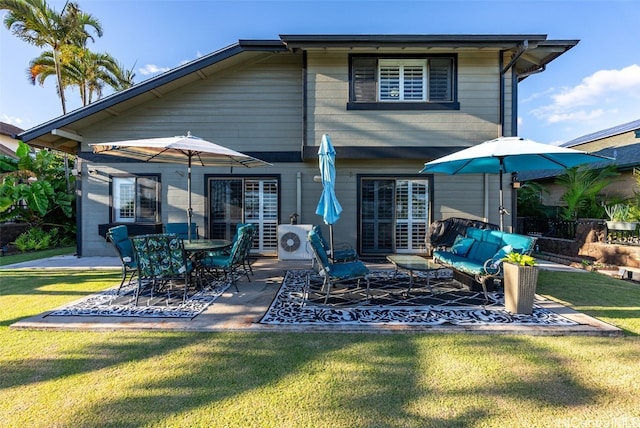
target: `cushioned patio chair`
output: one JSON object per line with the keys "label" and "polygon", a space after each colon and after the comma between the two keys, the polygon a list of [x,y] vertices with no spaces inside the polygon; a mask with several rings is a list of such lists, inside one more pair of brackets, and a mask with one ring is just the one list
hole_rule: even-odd
{"label": "cushioned patio chair", "polygon": [[184,249],[183,240],[175,234],[151,234],[136,236],[131,238],[132,245],[136,256],[138,271],[138,287],[135,294],[135,304],[137,306],[141,291],[145,288],[150,288],[151,294],[165,292],[169,298],[176,285],[182,285],[182,301],[186,301],[193,271],[193,266]]}
{"label": "cushioned patio chair", "polygon": [[[174,222],[170,223],[167,223],[165,227],[165,233],[176,234],[182,239],[188,239],[188,234],[189,230],[186,222]],[[191,225],[191,239],[199,239],[198,228],[197,224],[192,222]]]}
{"label": "cushioned patio chair", "polygon": [[250,251],[253,246],[253,241],[258,231],[257,227],[251,223],[238,223],[236,226],[236,231],[231,241],[231,245],[227,248],[217,251],[213,252],[209,252],[208,256],[214,256],[229,255],[233,245],[237,240],[239,236],[239,231],[241,227],[247,226],[251,228],[251,242],[247,245],[245,249],[245,253],[243,257],[243,267],[246,271],[248,270],[253,276],[253,272],[251,264]]}
{"label": "cushioned patio chair", "polygon": [[330,259],[335,262],[355,261],[359,259],[359,255],[355,249],[347,244],[342,243],[338,244],[334,243],[334,248],[332,253],[330,245],[323,236],[320,226],[314,225],[312,228],[317,235],[320,241],[320,243]]}
{"label": "cushioned patio chair", "polygon": [[237,236],[228,254],[210,254],[200,260],[199,262],[203,270],[208,273],[213,274],[222,273],[226,281],[231,281],[237,291],[239,292],[237,284],[237,274],[241,272],[250,282],[249,271],[244,268],[246,254],[252,242],[254,232],[255,228],[251,225],[244,225],[237,229]]}
{"label": "cushioned patio chair", "polygon": [[117,291],[117,295],[120,293],[121,289],[128,277],[128,282],[131,282],[137,273],[137,264],[131,242],[128,235],[128,229],[126,225],[120,225],[108,229],[106,235],[106,239],[112,243],[122,263],[122,279]]}
{"label": "cushioned patio chair", "polygon": [[[326,288],[325,303],[326,304],[332,289],[337,283],[346,281],[357,280],[358,287],[360,287],[360,283],[363,278],[366,282],[366,295],[368,300],[370,296],[370,285],[368,275],[369,271],[365,264],[359,260],[344,262],[331,262],[316,230],[313,229],[309,231],[307,238],[318,266],[318,272],[324,279],[322,289]],[[304,293],[305,301],[308,294],[310,283],[310,278],[308,275],[305,287]]]}

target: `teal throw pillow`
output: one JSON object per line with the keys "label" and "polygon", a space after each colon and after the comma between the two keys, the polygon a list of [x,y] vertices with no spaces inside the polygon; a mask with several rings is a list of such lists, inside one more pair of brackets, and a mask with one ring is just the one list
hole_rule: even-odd
{"label": "teal throw pillow", "polygon": [[468,238],[461,235],[458,235],[455,240],[453,245],[450,250],[455,254],[462,257],[466,256],[475,240],[472,238]]}

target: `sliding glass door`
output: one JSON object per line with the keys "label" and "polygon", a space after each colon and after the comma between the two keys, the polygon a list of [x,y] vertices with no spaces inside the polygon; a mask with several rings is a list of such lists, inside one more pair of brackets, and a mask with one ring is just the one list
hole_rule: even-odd
{"label": "sliding glass door", "polygon": [[262,253],[277,252],[278,179],[266,178],[235,178],[209,178],[209,236],[214,239],[232,239],[238,223],[254,223],[258,229],[258,233],[254,242],[253,250]]}
{"label": "sliding glass door", "polygon": [[426,253],[425,241],[430,216],[429,209],[429,181],[424,179],[402,178],[373,178],[362,177],[360,189],[360,251],[364,254],[419,253]]}

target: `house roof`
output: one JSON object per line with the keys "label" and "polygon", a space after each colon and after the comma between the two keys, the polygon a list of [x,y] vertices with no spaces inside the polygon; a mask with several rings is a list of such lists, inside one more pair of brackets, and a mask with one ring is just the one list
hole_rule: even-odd
{"label": "house roof", "polygon": [[547,40],[547,35],[541,34],[480,35],[463,35],[450,34],[446,35],[280,35],[281,39],[291,50],[298,49],[310,50],[317,49],[347,49],[351,50],[366,49],[374,49],[378,50],[391,49],[431,48],[464,49],[491,48],[501,50],[515,50],[516,56],[509,65],[513,65],[520,81],[534,73],[543,71],[547,64],[577,44],[580,40]]}
{"label": "house roof", "polygon": [[547,64],[577,44],[579,40],[547,40],[545,35],[524,35],[281,35],[279,40],[243,40],[132,86],[125,90],[113,94],[88,105],[46,122],[19,134],[19,138],[33,145],[74,153],[82,139],[78,131],[94,123],[120,114],[133,107],[161,96],[182,86],[204,78],[219,70],[231,67],[239,62],[271,53],[317,49],[390,49],[422,49],[455,48],[511,50],[515,53],[513,60],[505,66],[504,73],[513,66],[520,81],[533,73],[543,71]]}
{"label": "house roof", "polygon": [[637,120],[599,131],[579,137],[562,144],[563,147],[571,147],[593,141],[611,137],[617,135],[636,130],[640,130],[640,119]]}

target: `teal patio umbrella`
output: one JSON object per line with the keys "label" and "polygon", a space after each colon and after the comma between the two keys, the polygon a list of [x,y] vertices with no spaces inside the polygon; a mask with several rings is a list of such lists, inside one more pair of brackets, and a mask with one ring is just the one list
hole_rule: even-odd
{"label": "teal patio umbrella", "polygon": [[332,255],[334,250],[333,229],[333,225],[340,217],[342,208],[335,194],[335,183],[336,175],[335,162],[336,152],[331,142],[328,134],[324,134],[318,152],[320,172],[323,186],[323,190],[316,209],[316,214],[322,216],[325,223],[329,225],[330,231],[330,245]]}
{"label": "teal patio umbrella", "polygon": [[499,173],[499,198],[500,230],[503,230],[503,215],[508,214],[503,204],[503,185],[502,181],[503,173],[511,173],[536,170],[560,170],[588,163],[608,161],[613,159],[568,148],[539,143],[531,140],[519,137],[499,137],[426,163],[421,173],[469,174],[486,173]]}

